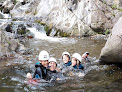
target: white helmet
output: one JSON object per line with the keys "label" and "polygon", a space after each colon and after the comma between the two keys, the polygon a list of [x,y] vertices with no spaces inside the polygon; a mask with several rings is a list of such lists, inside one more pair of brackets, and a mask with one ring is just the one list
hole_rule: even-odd
{"label": "white helmet", "polygon": [[71,56],[77,59],[81,62],[82,57],[81,56],[79,53],[75,53]]}
{"label": "white helmet", "polygon": [[66,54],[67,55],[70,57],[70,54],[68,52],[64,52],[63,51],[62,56]]}
{"label": "white helmet", "polygon": [[55,58],[54,57],[50,57],[49,60],[49,64],[51,62],[55,62],[57,65],[57,62]]}
{"label": "white helmet", "polygon": [[49,60],[49,53],[46,51],[44,50],[39,53],[39,58],[37,59],[42,60]]}

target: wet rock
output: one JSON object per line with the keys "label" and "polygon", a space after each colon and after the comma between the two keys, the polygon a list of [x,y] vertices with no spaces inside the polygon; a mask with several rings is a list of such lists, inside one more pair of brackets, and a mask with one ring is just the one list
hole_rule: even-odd
{"label": "wet rock", "polygon": [[4,17],[0,12],[0,19],[3,19]]}
{"label": "wet rock", "polygon": [[101,62],[110,63],[122,63],[122,16],[115,25],[112,30],[112,33],[110,34],[108,39],[104,47],[101,51],[100,58]]}
{"label": "wet rock", "polygon": [[18,53],[26,55],[31,53],[30,49],[27,49],[24,45],[19,43],[19,46],[17,50]]}
{"label": "wet rock", "polygon": [[22,54],[20,53],[24,54],[22,53],[27,54],[31,52],[28,50],[27,49],[24,45],[20,44],[18,39],[14,39],[15,37],[16,36],[12,33],[4,31],[4,30],[7,26],[9,24],[2,24],[0,27],[0,36],[1,34],[0,39],[0,59],[4,59],[7,58],[12,57],[18,53]]}
{"label": "wet rock", "polygon": [[17,40],[13,39],[11,40],[10,41],[9,47],[8,47],[10,51],[16,51],[17,50],[19,46]]}
{"label": "wet rock", "polygon": [[17,46],[17,41],[13,39],[13,38],[12,34],[2,31],[0,31],[0,35],[2,35],[0,39],[0,59],[4,59],[12,56],[12,53],[10,52],[17,50],[15,49],[19,46]]}
{"label": "wet rock", "polygon": [[5,29],[7,32],[11,32],[12,34],[12,29],[10,24],[9,23]]}
{"label": "wet rock", "polygon": [[11,0],[7,0],[3,3],[2,7],[5,7],[3,9],[3,13],[9,13],[11,9],[12,10],[14,6],[14,5],[12,1]]}

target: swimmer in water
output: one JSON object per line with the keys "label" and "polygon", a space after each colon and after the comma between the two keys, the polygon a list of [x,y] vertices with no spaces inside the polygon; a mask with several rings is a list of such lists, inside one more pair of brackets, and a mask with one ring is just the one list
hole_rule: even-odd
{"label": "swimmer in water", "polygon": [[63,63],[60,68],[60,69],[57,70],[60,71],[65,68],[71,65],[70,56],[71,55],[67,52],[63,52],[62,55],[62,59]]}
{"label": "swimmer in water", "polygon": [[[33,78],[42,79],[46,79],[47,73],[47,69],[49,62],[48,63],[49,57],[49,53],[46,51],[41,51],[39,54],[39,59],[38,57],[39,60],[40,61],[35,64],[36,69],[34,74],[33,77]],[[29,73],[27,73],[26,77],[30,79],[31,77],[32,79],[32,75]]]}
{"label": "swimmer in water", "polygon": [[84,67],[81,63],[81,59],[82,59],[81,55],[78,53],[74,53],[72,56],[71,65],[73,68],[78,69],[82,69],[83,71]]}
{"label": "swimmer in water", "polygon": [[61,77],[63,77],[63,74],[59,72],[56,71],[57,66],[57,62],[55,58],[53,57],[52,56],[49,60],[49,64],[48,68],[49,68],[47,73],[47,77],[49,81],[51,78],[55,78],[52,80],[60,80]]}

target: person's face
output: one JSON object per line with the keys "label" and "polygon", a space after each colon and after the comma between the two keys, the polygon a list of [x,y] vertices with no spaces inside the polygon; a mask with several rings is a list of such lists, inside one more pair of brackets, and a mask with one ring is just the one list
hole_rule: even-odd
{"label": "person's face", "polygon": [[49,62],[47,61],[49,60],[43,60],[45,61],[40,61],[40,62],[44,67],[48,67]]}
{"label": "person's face", "polygon": [[49,67],[50,65],[49,69],[52,71],[56,70],[56,63],[52,61],[52,62],[49,63]]}
{"label": "person's face", "polygon": [[77,63],[75,58],[72,58],[72,62],[71,60],[72,64],[72,66],[75,66]]}
{"label": "person's face", "polygon": [[63,55],[63,61],[64,63],[68,63],[69,59],[69,56],[67,55]]}

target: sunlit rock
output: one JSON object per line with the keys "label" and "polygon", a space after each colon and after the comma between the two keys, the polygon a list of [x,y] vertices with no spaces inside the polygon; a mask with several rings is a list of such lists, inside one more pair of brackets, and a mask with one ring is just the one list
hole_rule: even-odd
{"label": "sunlit rock", "polygon": [[104,47],[101,52],[100,57],[101,62],[110,63],[122,63],[122,16],[115,25],[112,30],[112,32],[109,37]]}
{"label": "sunlit rock", "polygon": [[39,17],[48,24],[53,24],[56,28],[68,33],[72,35],[78,36],[87,35],[92,35],[95,33],[91,30],[93,30],[98,33],[102,31],[103,32],[108,29],[111,29],[121,15],[122,14],[119,10],[112,7],[112,6],[116,5],[119,7],[120,2],[117,0],[117,2],[112,1],[96,0],[39,0],[29,0],[28,3],[23,4],[25,5],[18,4],[19,2],[16,4],[13,10],[11,10],[11,13],[13,17],[28,17],[34,16]]}

